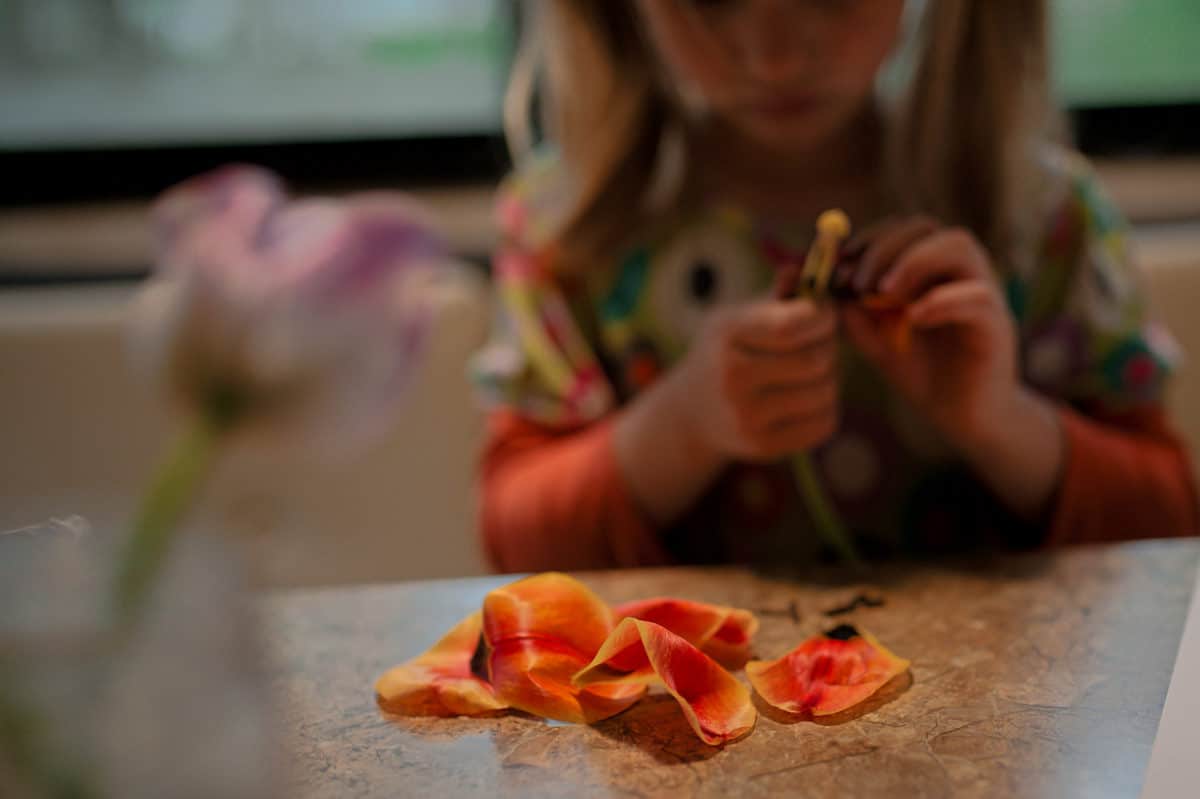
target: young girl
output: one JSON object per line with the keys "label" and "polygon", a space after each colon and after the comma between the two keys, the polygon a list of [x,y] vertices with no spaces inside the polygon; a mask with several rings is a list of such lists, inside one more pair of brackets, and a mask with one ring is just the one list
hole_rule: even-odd
{"label": "young girl", "polygon": [[[1023,546],[1193,534],[1198,523],[1188,457],[1163,415],[1162,387],[1175,357],[1170,339],[1148,320],[1120,219],[1081,158],[1057,146],[1046,81],[1044,0],[544,0],[530,6],[528,40],[514,72],[509,120],[521,167],[501,192],[500,216],[506,239],[495,266],[505,325],[476,368],[494,401],[482,467],[482,534],[494,566],[506,571],[702,562],[798,563],[822,555],[822,543],[788,466],[794,453],[811,453],[821,485],[861,552],[876,558],[980,545]],[[778,266],[802,259],[820,211],[844,208],[860,231],[846,249],[856,297],[884,297],[900,314],[874,311],[878,303],[770,299]],[[530,151],[529,108],[535,89],[545,143]]]}

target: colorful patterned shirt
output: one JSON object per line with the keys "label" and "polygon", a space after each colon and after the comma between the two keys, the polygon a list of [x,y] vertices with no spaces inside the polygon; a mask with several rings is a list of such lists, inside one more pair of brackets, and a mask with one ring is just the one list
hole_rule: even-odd
{"label": "colorful patterned shirt", "polygon": [[[502,307],[494,340],[476,359],[474,373],[491,407],[509,409],[551,430],[577,429],[594,423],[647,387],[682,356],[708,313],[718,306],[761,298],[769,289],[779,260],[804,253],[811,222],[791,228],[768,225],[735,207],[711,206],[637,241],[584,284],[565,291],[545,253],[556,211],[563,206],[565,186],[559,162],[545,154],[507,181],[498,209],[509,243],[496,262],[495,278]],[[1148,317],[1138,273],[1129,255],[1126,225],[1083,158],[1065,151],[1046,154],[1044,167],[1056,186],[1033,257],[999,275],[1019,331],[1023,374],[1027,384],[1087,414],[1115,414],[1157,405],[1178,352],[1168,334]],[[842,355],[842,422],[836,435],[813,453],[820,480],[861,550],[876,558],[981,545],[1035,543],[1040,531],[1011,517],[937,434],[884,381],[871,365],[846,346]],[[823,554],[787,463],[732,465],[686,517],[659,535],[669,554],[682,562],[803,562]]]}

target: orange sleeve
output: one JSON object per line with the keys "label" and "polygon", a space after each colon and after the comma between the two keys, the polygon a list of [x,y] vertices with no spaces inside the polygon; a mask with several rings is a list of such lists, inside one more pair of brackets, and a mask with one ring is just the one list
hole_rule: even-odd
{"label": "orange sleeve", "polygon": [[1061,413],[1067,448],[1066,464],[1052,513],[1047,545],[1058,545],[1194,535],[1200,530],[1200,522],[1191,464],[1184,445],[1170,429],[1161,407],[1121,415],[1095,418],[1064,408]]}
{"label": "orange sleeve", "polygon": [[669,561],[653,527],[634,502],[616,460],[611,419],[573,432],[559,432],[531,422],[511,411],[495,411],[490,414],[481,472],[482,487],[481,528],[485,550],[494,568],[501,572],[607,568],[659,565]]}

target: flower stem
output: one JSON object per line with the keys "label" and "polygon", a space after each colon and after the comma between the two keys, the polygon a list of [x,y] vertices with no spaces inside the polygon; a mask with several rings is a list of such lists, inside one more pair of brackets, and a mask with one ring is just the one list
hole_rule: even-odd
{"label": "flower stem", "polygon": [[5,786],[15,777],[19,795],[26,795],[21,788],[31,792],[27,795],[58,799],[90,799],[99,795],[92,787],[91,781],[75,761],[56,756],[47,742],[51,739],[45,724],[32,709],[14,698],[5,695],[6,688],[11,684],[7,674],[0,670],[0,743],[0,774],[6,775]]}
{"label": "flower stem", "polygon": [[793,461],[793,470],[796,484],[802,499],[812,517],[818,532],[827,544],[832,548],[848,563],[859,564],[861,560],[853,543],[838,514],[826,496],[809,453],[796,455]]}
{"label": "flower stem", "polygon": [[118,565],[115,587],[115,610],[118,623],[125,624],[131,621],[139,611],[167,555],[177,524],[190,505],[196,491],[207,473],[216,451],[216,445],[225,426],[210,415],[199,415],[182,433],[158,468],[142,503],[131,534]]}

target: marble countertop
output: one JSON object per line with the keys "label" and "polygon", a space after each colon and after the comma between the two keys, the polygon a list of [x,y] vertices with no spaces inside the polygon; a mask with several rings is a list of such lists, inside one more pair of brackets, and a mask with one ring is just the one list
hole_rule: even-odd
{"label": "marble countertop", "polygon": [[658,796],[1137,797],[1161,713],[1200,556],[1200,543],[1193,540],[1081,549],[1050,554],[879,569],[844,581],[827,572],[818,579],[765,576],[738,569],[679,569],[609,572],[579,575],[603,597],[612,602],[657,595],[673,595],[754,609],[763,623],[754,647],[758,656],[775,657],[831,623],[825,613],[863,592],[884,598],[882,607],[861,607],[837,618],[867,628],[894,652],[912,660],[911,679],[856,710],[824,722],[798,721],[763,711],[752,735],[719,749],[698,741],[670,696],[652,695],[621,715],[590,727],[554,724],[518,715],[484,719],[388,719],[375,706],[372,683],[384,669],[420,653],[507,577],[276,593],[264,599],[263,619],[290,756],[287,797],[401,796],[644,797]]}

